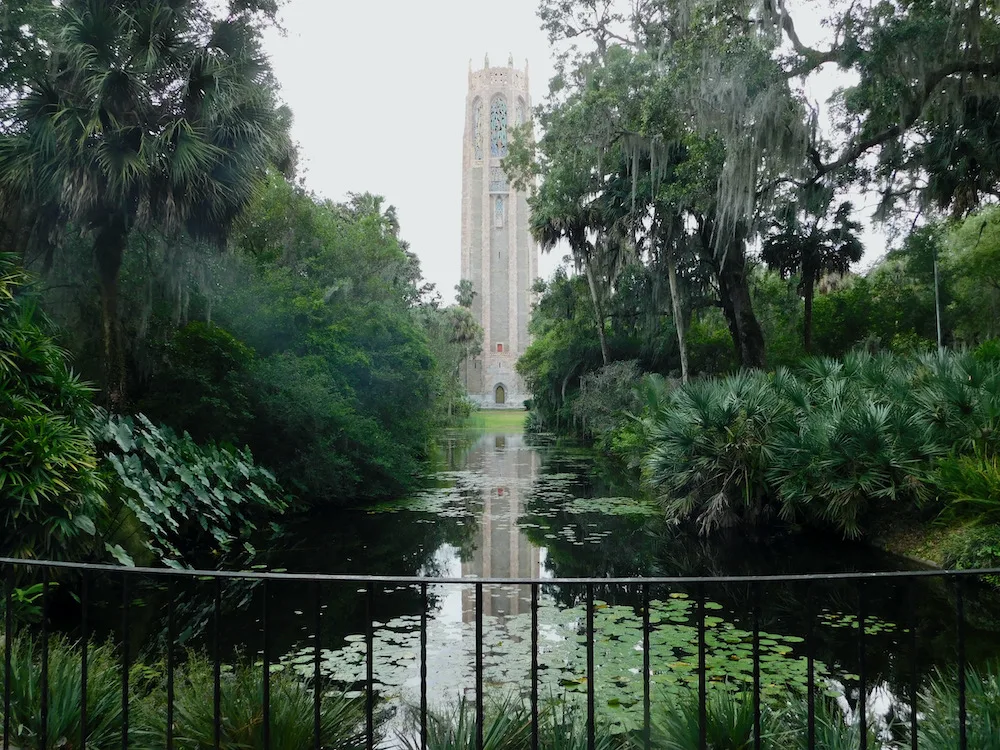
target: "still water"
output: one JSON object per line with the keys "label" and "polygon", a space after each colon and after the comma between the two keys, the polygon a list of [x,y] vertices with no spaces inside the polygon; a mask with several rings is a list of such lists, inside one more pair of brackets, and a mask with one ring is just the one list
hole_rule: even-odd
{"label": "still water", "polygon": [[[909,569],[914,563],[859,545],[822,537],[733,534],[707,540],[665,526],[656,509],[602,471],[592,454],[515,434],[454,431],[440,441],[440,467],[426,490],[400,502],[295,523],[267,559],[268,567],[303,572],[427,576],[427,687],[432,707],[475,695],[475,579],[493,577],[539,578],[802,573]],[[946,582],[924,579],[909,587],[886,582],[866,584],[863,592],[852,582],[770,586],[757,593],[763,652],[763,690],[772,696],[802,689],[806,679],[805,638],[813,635],[819,679],[850,720],[859,702],[859,673],[865,672],[870,713],[884,718],[907,713],[898,697],[907,695],[911,681],[956,663],[955,593]],[[599,719],[620,730],[632,728],[641,717],[641,592],[634,588],[594,585],[596,609],[595,683]],[[374,596],[374,678],[383,705],[397,708],[419,703],[420,622],[424,604],[419,587],[385,586]],[[525,691],[530,670],[530,590],[523,586],[486,586],[483,593],[484,692],[489,699]],[[586,693],[585,648],[580,637],[585,619],[586,588],[548,585],[540,591],[540,695],[576,699]],[[694,588],[651,591],[653,689],[657,695],[684,690],[697,681]],[[365,678],[367,596],[357,585],[328,584],[320,591],[322,668],[327,675],[350,689]],[[736,685],[750,681],[750,635],[755,595],[747,585],[706,585],[708,667],[712,681]],[[270,651],[289,669],[312,670],[316,591],[305,585],[271,588]],[[973,666],[1000,656],[1000,607],[992,592],[976,589],[967,593],[967,657]],[[253,652],[262,634],[245,612],[260,611],[259,591],[247,591],[227,633],[234,647]],[[862,647],[855,616],[863,596],[867,623]],[[438,577],[469,578],[470,585],[433,584]],[[399,711],[392,728],[402,727]]]}

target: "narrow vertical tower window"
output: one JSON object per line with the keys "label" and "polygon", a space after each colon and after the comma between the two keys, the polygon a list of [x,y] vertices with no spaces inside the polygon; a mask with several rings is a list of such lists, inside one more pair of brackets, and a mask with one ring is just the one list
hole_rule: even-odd
{"label": "narrow vertical tower window", "polygon": [[507,156],[507,105],[503,97],[497,96],[492,100],[490,114],[491,140],[491,156],[498,158],[503,158]]}
{"label": "narrow vertical tower window", "polygon": [[473,138],[474,156],[475,160],[480,161],[483,159],[483,113],[484,108],[481,100],[476,100],[473,106],[474,113],[473,130]]}

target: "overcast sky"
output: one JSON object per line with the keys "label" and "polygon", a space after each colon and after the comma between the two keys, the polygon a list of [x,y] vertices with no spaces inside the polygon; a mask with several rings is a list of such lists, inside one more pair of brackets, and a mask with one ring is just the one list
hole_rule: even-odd
{"label": "overcast sky", "polygon": [[[300,167],[308,187],[328,199],[343,200],[348,192],[370,192],[382,195],[398,210],[402,236],[419,256],[425,278],[436,285],[446,303],[452,301],[460,271],[461,172],[465,98],[469,62],[481,69],[487,52],[493,65],[505,65],[510,54],[519,68],[529,61],[532,104],[542,102],[553,70],[549,47],[536,14],[538,0],[507,0],[491,3],[480,0],[289,0],[283,10],[284,35],[270,34],[267,46],[286,101],[295,115],[293,134],[300,147]],[[826,33],[804,7],[796,19],[804,42],[821,44]],[[809,88],[813,98],[823,101],[838,84],[838,73],[829,70]],[[885,241],[880,232],[866,231],[865,266],[884,253]],[[560,260],[559,254],[540,256],[539,274],[547,278]],[[851,196],[866,219],[875,200]]]}
{"label": "overcast sky", "polygon": [[[425,279],[436,284],[446,303],[451,301],[460,273],[461,172],[465,98],[469,60],[480,69],[488,52],[492,65],[505,65],[511,53],[519,68],[529,59],[531,94],[535,105],[543,99],[552,70],[547,43],[536,14],[537,0],[435,0],[426,3],[409,0],[289,0],[283,11],[284,37],[270,36],[268,46],[284,99],[295,115],[293,134],[300,147],[301,166],[308,187],[327,198],[341,201],[349,191],[381,194],[397,208],[403,237],[420,258]],[[548,277],[559,258],[541,256],[539,273]]]}

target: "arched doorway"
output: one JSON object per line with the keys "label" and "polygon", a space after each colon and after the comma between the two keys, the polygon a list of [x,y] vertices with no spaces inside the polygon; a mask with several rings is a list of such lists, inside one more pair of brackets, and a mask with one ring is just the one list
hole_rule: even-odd
{"label": "arched doorway", "polygon": [[505,404],[506,394],[504,386],[502,384],[498,384],[495,389],[495,403],[499,405]]}

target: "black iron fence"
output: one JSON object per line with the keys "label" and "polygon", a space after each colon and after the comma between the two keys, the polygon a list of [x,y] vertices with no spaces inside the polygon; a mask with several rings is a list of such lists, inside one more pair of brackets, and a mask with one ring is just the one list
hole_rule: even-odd
{"label": "black iron fence", "polygon": [[[223,677],[230,651],[223,615],[223,591],[237,581],[257,587],[241,617],[253,618],[259,638],[254,665],[258,668],[262,748],[280,750],[271,737],[273,671],[285,655],[275,652],[272,640],[275,595],[284,587],[299,587],[300,614],[309,625],[309,666],[297,665],[313,696],[313,748],[325,747],[321,738],[321,699],[331,678],[323,674],[323,644],[325,618],[336,617],[324,605],[330,586],[348,587],[364,600],[364,665],[354,688],[363,707],[362,745],[370,749],[379,745],[380,696],[376,676],[376,612],[380,598],[403,587],[414,592],[420,604],[414,627],[418,644],[419,698],[413,707],[416,728],[412,746],[428,747],[428,624],[432,609],[431,592],[459,586],[471,593],[469,624],[474,636],[472,659],[475,748],[482,750],[486,723],[484,605],[492,587],[515,586],[523,591],[528,625],[526,639],[530,660],[522,693],[530,715],[530,747],[545,747],[539,731],[543,697],[540,693],[540,601],[546,590],[574,590],[583,614],[578,630],[585,653],[581,695],[587,748],[598,746],[597,673],[600,667],[594,619],[611,590],[627,592],[638,622],[639,641],[634,644],[641,695],[641,721],[631,740],[647,747],[653,745],[651,714],[657,675],[670,671],[671,665],[659,663],[650,641],[664,625],[651,606],[658,592],[675,591],[692,605],[682,616],[693,634],[696,664],[691,665],[690,689],[697,702],[697,748],[708,749],[709,697],[714,676],[709,667],[707,638],[718,618],[711,617],[715,589],[735,586],[748,593],[748,615],[743,623],[750,667],[745,691],[753,712],[752,747],[759,750],[764,742],[763,637],[761,614],[776,591],[795,587],[806,591],[800,656],[805,666],[804,747],[817,749],[817,703],[824,693],[817,662],[816,614],[830,610],[822,588],[834,583],[853,592],[853,609],[842,622],[856,646],[856,701],[848,721],[856,726],[859,750],[868,750],[870,733],[868,663],[872,655],[873,593],[890,587],[911,603],[912,622],[902,623],[892,645],[898,674],[908,675],[898,697],[907,710],[895,729],[904,728],[886,747],[923,748],[918,724],[923,720],[918,645],[922,638],[939,637],[918,620],[917,585],[933,580],[946,591],[954,629],[954,648],[947,673],[957,693],[954,721],[958,748],[969,748],[970,715],[967,704],[967,599],[969,591],[982,592],[982,579],[1000,576],[1000,570],[875,572],[809,575],[570,579],[388,577],[157,569],[0,558],[4,579],[3,750],[14,748],[11,721],[15,681],[25,676],[12,670],[12,639],[27,633],[41,654],[36,673],[39,719],[34,748],[54,748],[57,738],[48,736],[50,704],[49,646],[58,630],[79,648],[79,737],[58,738],[66,747],[92,747],[88,716],[89,651],[94,637],[113,638],[120,663],[120,747],[130,748],[130,704],[135,700],[129,682],[133,661],[149,653],[149,644],[136,643],[135,596],[151,583],[160,595],[155,629],[144,614],[143,638],[161,643],[165,674],[165,747],[175,747],[175,675],[186,654],[184,643],[197,643],[207,652],[212,672],[213,747],[222,747]],[[179,593],[186,583],[200,587],[206,603],[206,627],[200,636],[192,630],[188,611],[178,622]],[[29,603],[23,593],[28,585],[36,587]],[[18,606],[31,608],[30,616],[22,616]]]}

